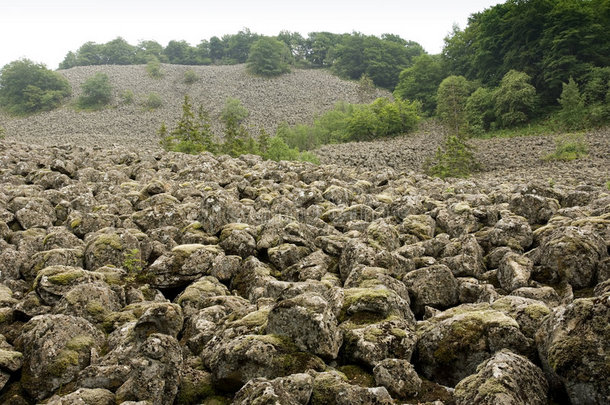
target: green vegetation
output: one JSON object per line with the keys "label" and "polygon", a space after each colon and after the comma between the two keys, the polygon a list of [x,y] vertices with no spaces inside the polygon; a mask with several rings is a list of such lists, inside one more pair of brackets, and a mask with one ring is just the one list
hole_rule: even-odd
{"label": "green vegetation", "polygon": [[291,58],[290,51],[285,43],[281,42],[276,39],[269,37],[262,37],[252,44],[247,61],[247,68],[250,73],[261,76],[268,77],[277,76],[290,71],[289,65]]}
{"label": "green vegetation", "polygon": [[163,105],[163,101],[161,97],[158,93],[154,92],[151,92],[143,102],[143,105],[145,109],[149,110],[153,110],[159,108]]}
{"label": "green vegetation", "polygon": [[327,112],[315,119],[314,124],[310,126],[304,125],[298,125],[291,127],[285,124],[278,128],[277,135],[290,147],[302,150],[312,150],[322,145],[327,144],[355,141],[365,141],[408,133],[416,129],[419,121],[418,108],[418,103],[399,99],[392,101],[384,98],[380,98],[369,104],[354,105],[342,102],[337,104],[334,109]]}
{"label": "green vegetation", "polygon": [[450,130],[453,135],[456,136],[463,132],[466,126],[466,118],[465,109],[466,101],[471,92],[472,84],[468,82],[464,76],[449,76],[442,81],[437,90],[437,114],[440,119]]}
{"label": "green vegetation", "polygon": [[474,156],[473,147],[461,138],[454,136],[449,136],[446,141],[443,147],[439,147],[433,159],[426,162],[426,172],[430,175],[442,178],[451,177],[467,177],[478,169],[479,165]]}
{"label": "green vegetation", "polygon": [[47,69],[45,65],[35,63],[27,59],[21,59],[5,65],[0,71],[0,106],[11,114],[20,115],[25,115],[43,111],[47,111],[57,108],[63,100],[71,95],[71,87],[67,80],[60,74]]}
{"label": "green vegetation", "polygon": [[561,106],[561,110],[558,112],[557,117],[562,126],[566,130],[577,130],[585,127],[586,111],[584,99],[580,93],[578,85],[571,76],[568,83],[563,83],[563,90],[561,96],[558,101]]}
{"label": "green vegetation", "polygon": [[548,160],[552,160],[571,161],[588,155],[588,147],[583,134],[579,133],[570,133],[572,134],[567,134],[557,137],[555,141],[556,145],[555,151],[544,158]]}
{"label": "green vegetation", "polygon": [[308,152],[301,153],[295,148],[288,147],[282,139],[276,136],[270,137],[263,129],[258,140],[252,137],[243,123],[249,114],[247,109],[243,106],[239,100],[232,98],[228,99],[220,117],[225,125],[225,141],[217,144],[211,131],[209,115],[201,105],[194,114],[194,108],[190,101],[189,97],[185,95],[181,116],[174,129],[169,132],[164,122],[158,132],[161,139],[160,144],[165,150],[185,153],[196,154],[206,151],[213,153],[225,153],[235,157],[244,154],[257,154],[266,159],[277,160],[299,160],[319,164],[316,156]]}
{"label": "green vegetation", "polygon": [[186,71],[184,75],[184,83],[190,85],[200,80],[200,77],[191,69],[190,69]]}
{"label": "green vegetation", "polygon": [[135,95],[133,91],[131,90],[126,90],[122,92],[121,92],[119,96],[120,100],[121,100],[121,104],[127,105],[134,104],[135,102]]}
{"label": "green vegetation", "polygon": [[77,102],[78,107],[87,110],[95,110],[100,109],[109,104],[112,98],[112,88],[108,76],[103,73],[97,73],[88,79],[81,85],[82,93]]}
{"label": "green vegetation", "polygon": [[124,255],[123,267],[131,274],[137,274],[141,272],[144,266],[144,262],[141,259],[141,255],[139,249],[134,248],[126,252]]}
{"label": "green vegetation", "polygon": [[151,78],[158,79],[163,77],[163,73],[161,69],[161,65],[159,60],[155,57],[153,57],[147,62],[146,66],[146,70],[148,74]]}

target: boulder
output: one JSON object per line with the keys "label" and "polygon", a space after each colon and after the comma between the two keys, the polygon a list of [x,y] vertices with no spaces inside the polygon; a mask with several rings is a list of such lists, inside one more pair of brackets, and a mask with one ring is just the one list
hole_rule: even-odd
{"label": "boulder", "polygon": [[314,378],[310,405],[363,405],[367,404],[386,405],[395,404],[385,387],[366,388],[350,384],[345,380],[345,376],[336,372],[332,372],[317,373]]}
{"label": "boulder", "polygon": [[408,290],[412,300],[412,307],[415,314],[421,316],[425,306],[430,306],[439,309],[445,309],[458,303],[459,294],[457,281],[448,267],[444,265],[433,265],[435,266],[426,267],[415,270],[407,274],[403,277],[403,281]]}
{"label": "boulder", "polygon": [[560,393],[565,391],[572,404],[607,403],[610,398],[610,330],[610,293],[599,296],[577,299],[569,305],[555,308],[551,314],[544,319],[536,335],[536,342],[540,359],[553,393],[560,399]]}
{"label": "boulder", "polygon": [[520,404],[543,405],[547,404],[548,384],[542,371],[525,357],[515,354],[508,350],[501,350],[485,361],[477,367],[476,373],[465,378],[456,385],[454,394],[457,405],[484,404]]}
{"label": "boulder", "polygon": [[308,405],[313,389],[313,378],[310,374],[304,373],[290,375],[286,377],[280,377],[272,380],[268,380],[264,378],[255,378],[247,382],[236,394],[232,403],[236,405],[263,404]]}
{"label": "boulder", "polygon": [[60,315],[43,315],[34,317],[24,325],[23,330],[16,342],[16,348],[23,353],[22,386],[29,395],[38,401],[47,398],[62,386],[74,381],[81,370],[93,363],[99,355],[105,343],[105,338],[102,332],[96,328],[83,318],[59,314]]}
{"label": "boulder", "polygon": [[292,298],[281,300],[269,311],[266,333],[281,336],[288,336],[300,350],[312,353],[326,359],[336,359],[343,340],[342,333],[337,324],[337,320],[332,308],[324,298],[317,294],[305,293]]}
{"label": "boulder", "polygon": [[507,348],[521,354],[531,354],[533,343],[532,339],[528,339],[520,330],[519,325],[514,319],[499,311],[490,308],[488,304],[463,304],[447,310],[422,322],[418,327],[417,334],[417,348],[414,363],[425,377],[443,385],[454,386],[462,379],[474,373],[478,364],[492,357],[494,353],[502,349]]}
{"label": "boulder", "polygon": [[527,287],[533,268],[533,262],[527,257],[512,252],[504,255],[499,264],[497,276],[501,287],[510,292],[518,288]]}
{"label": "boulder", "polygon": [[421,387],[422,382],[414,368],[409,361],[398,359],[384,359],[376,364],[373,370],[376,384],[386,387],[389,393],[395,398],[399,398],[416,397]]}

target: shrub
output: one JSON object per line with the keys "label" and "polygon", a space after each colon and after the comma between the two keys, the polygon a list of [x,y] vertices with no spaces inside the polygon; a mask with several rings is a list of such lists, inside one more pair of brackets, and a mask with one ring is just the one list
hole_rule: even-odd
{"label": "shrub", "polygon": [[149,93],[146,99],[143,103],[144,107],[149,110],[153,110],[159,108],[163,105],[163,101],[161,97],[158,93],[154,92],[150,92],[152,93]]}
{"label": "shrub", "polygon": [[129,105],[130,104],[134,104],[135,100],[135,95],[133,91],[131,90],[126,90],[122,92],[121,92],[119,96],[121,100],[121,104]]}
{"label": "shrub", "polygon": [[427,174],[442,178],[451,177],[467,177],[479,168],[479,163],[475,160],[473,147],[469,145],[462,139],[456,136],[449,136],[446,141],[443,147],[438,148],[433,159],[426,162],[425,167]]}
{"label": "shrub", "polygon": [[109,104],[112,98],[112,88],[108,77],[105,73],[98,72],[93,76],[86,80],[81,86],[82,90],[82,94],[79,98],[77,103],[80,108],[87,109],[99,109]]}
{"label": "shrub", "polygon": [[554,152],[545,157],[546,160],[552,160],[571,161],[588,155],[588,147],[583,135],[578,133],[567,134],[557,137],[555,140],[556,147]]}
{"label": "shrub", "polygon": [[155,56],[148,61],[148,62],[146,66],[146,70],[148,74],[151,78],[159,79],[159,78],[163,77],[163,73],[161,69],[161,65],[159,60]]}
{"label": "shrub", "polygon": [[199,80],[200,78],[191,68],[184,73],[184,83],[188,84],[189,85],[193,84]]}
{"label": "shrub", "polygon": [[250,73],[257,75],[268,77],[277,76],[290,71],[289,64],[291,57],[290,51],[285,43],[279,41],[273,38],[267,37],[263,37],[254,42],[251,46],[247,62],[247,68]]}
{"label": "shrub", "polygon": [[437,114],[443,123],[448,127],[452,134],[456,136],[462,133],[467,125],[465,110],[466,101],[470,94],[472,85],[464,76],[449,76],[442,81],[439,86],[437,92]]}
{"label": "shrub", "polygon": [[11,114],[22,115],[51,110],[58,107],[64,99],[71,95],[71,88],[67,79],[60,74],[47,69],[44,64],[37,64],[27,59],[23,59],[6,64],[0,72],[0,105]]}
{"label": "shrub", "polygon": [[493,91],[484,87],[480,87],[470,95],[466,101],[465,109],[468,126],[470,132],[477,135],[489,130],[495,119],[493,99]]}
{"label": "shrub", "polygon": [[530,77],[525,73],[513,70],[511,70],[503,77],[499,86],[494,94],[495,114],[498,119],[501,126],[508,127],[526,123],[534,112],[537,102],[536,89],[529,83]]}
{"label": "shrub", "polygon": [[164,122],[158,132],[161,138],[160,144],[166,150],[195,154],[205,151],[215,152],[219,147],[213,142],[213,135],[211,131],[210,121],[208,113],[200,106],[196,115],[193,111],[193,107],[188,96],[189,95],[185,95],[182,107],[182,114],[174,129],[169,134]]}
{"label": "shrub", "polygon": [[274,136],[269,139],[266,153],[262,156],[266,159],[277,161],[284,160],[296,160],[299,158],[299,154],[298,150],[294,148],[290,148],[280,137]]}
{"label": "shrub", "polygon": [[585,120],[586,116],[586,111],[584,99],[581,95],[577,83],[570,76],[568,83],[563,83],[563,89],[560,97],[558,101],[561,106],[561,110],[558,113],[558,118],[563,128],[567,130],[573,130],[580,129],[586,126]]}

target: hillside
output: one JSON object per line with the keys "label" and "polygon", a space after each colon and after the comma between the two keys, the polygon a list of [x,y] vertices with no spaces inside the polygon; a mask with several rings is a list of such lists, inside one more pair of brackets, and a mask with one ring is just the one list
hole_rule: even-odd
{"label": "hillside", "polygon": [[[69,81],[73,89],[72,100],[60,109],[24,118],[11,118],[0,114],[0,123],[12,139],[44,145],[57,145],[72,141],[79,144],[103,146],[122,145],[148,149],[157,147],[157,131],[164,120],[169,126],[179,118],[184,95],[188,94],[195,104],[201,104],[207,109],[215,123],[214,128],[217,133],[221,133],[218,118],[227,98],[238,98],[251,114],[245,124],[253,128],[255,134],[261,126],[273,134],[278,124],[285,121],[290,124],[311,123],[316,115],[330,109],[340,100],[354,103],[371,101],[377,96],[389,96],[388,92],[380,90],[368,99],[360,100],[357,83],[343,80],[323,70],[295,70],[291,73],[272,79],[259,78],[248,74],[244,65],[222,66],[187,66],[163,64],[161,69],[164,75],[160,80],[149,77],[145,65],[125,66],[116,65],[75,67],[61,72]],[[108,74],[114,91],[113,107],[97,112],[79,112],[69,105],[79,97],[82,83],[97,72]],[[139,105],[152,92],[159,93],[164,103],[162,107],[149,112]],[[129,89],[136,95],[136,105],[120,105],[120,93]],[[200,79],[192,85],[184,84],[184,75],[187,70],[193,70]]]}

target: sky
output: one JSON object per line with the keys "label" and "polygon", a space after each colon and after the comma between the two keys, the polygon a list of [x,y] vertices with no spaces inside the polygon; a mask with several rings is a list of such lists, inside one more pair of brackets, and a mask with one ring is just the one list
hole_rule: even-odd
{"label": "sky", "polygon": [[273,0],[256,1],[252,0],[104,0],[0,0],[0,68],[10,62],[25,57],[55,70],[69,51],[75,51],[85,42],[105,43],[120,36],[135,46],[140,40],[154,40],[165,46],[171,40],[185,40],[192,45],[198,44],[202,39],[236,33],[243,28],[248,28],[254,33],[265,35],[276,35],[283,30],[298,32],[306,37],[309,32],[324,31],[339,33],[360,32],[367,35],[396,34],[407,40],[419,42],[429,54],[440,53],[444,38],[456,23],[462,28],[466,26],[469,15],[503,2],[491,0],[369,0],[365,1],[355,0],[305,0],[301,1]]}

